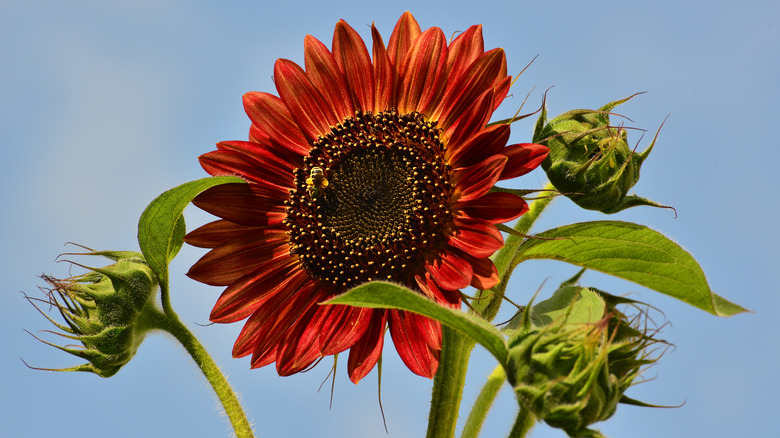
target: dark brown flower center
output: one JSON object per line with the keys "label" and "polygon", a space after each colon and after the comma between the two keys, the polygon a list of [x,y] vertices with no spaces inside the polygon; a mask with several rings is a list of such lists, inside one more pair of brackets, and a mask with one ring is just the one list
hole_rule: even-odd
{"label": "dark brown flower center", "polygon": [[295,170],[296,190],[291,191],[285,223],[288,227],[292,246],[291,252],[298,255],[309,275],[345,288],[372,280],[389,280],[413,285],[413,275],[421,273],[427,258],[435,257],[446,240],[452,220],[450,206],[453,189],[451,181],[452,170],[444,159],[444,147],[435,124],[426,121],[420,113],[402,114],[389,111],[376,114],[359,112],[332,129],[328,135],[319,138],[304,161],[304,169]]}

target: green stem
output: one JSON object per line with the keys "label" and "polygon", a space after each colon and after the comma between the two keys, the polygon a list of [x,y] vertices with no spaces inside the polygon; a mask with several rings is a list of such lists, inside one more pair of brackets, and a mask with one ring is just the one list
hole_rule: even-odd
{"label": "green stem", "polygon": [[461,334],[443,325],[442,330],[442,346],[439,367],[433,381],[432,397],[427,434],[427,438],[450,438],[454,437],[468,364],[468,360],[461,360],[462,356],[468,358],[474,345],[473,339]]}
{"label": "green stem", "polygon": [[148,309],[144,313],[150,326],[168,332],[179,341],[191,356],[213,388],[219,399],[233,427],[236,438],[250,438],[254,436],[249,422],[236,396],[228,382],[215,363],[198,340],[179,319],[177,315],[168,307],[169,312],[163,313],[156,309]]}
{"label": "green stem", "polygon": [[[541,214],[554,198],[555,187],[549,182],[541,192],[541,197],[532,202],[529,206],[529,211],[522,215],[513,228],[521,234],[528,234],[535,221],[539,218]],[[517,247],[522,241],[522,237],[515,235],[508,235],[505,241],[504,247],[497,252],[493,259],[501,278],[502,278],[514,255]]]}
{"label": "green stem", "polygon": [[529,411],[525,408],[521,407],[512,429],[509,434],[509,438],[524,438],[534,425],[536,422],[536,417]]}
{"label": "green stem", "polygon": [[[471,338],[443,326],[443,337],[439,368],[434,379],[427,438],[450,438],[454,437],[470,355],[475,343]],[[488,321],[492,321],[496,314],[501,301],[489,298],[502,297],[506,282],[505,275],[509,267],[515,251],[522,238],[509,234],[504,247],[496,255],[494,262],[503,281],[495,288],[488,291],[480,291],[486,298],[472,301],[475,311]],[[536,200],[530,204],[528,212],[520,218],[514,229],[526,235],[533,224],[553,198],[548,196]],[[486,416],[489,405],[479,407],[477,411],[472,410],[471,414],[477,417]],[[553,186],[548,183],[544,190],[554,190]],[[496,302],[488,309],[492,301]],[[496,288],[501,288],[497,293]]]}
{"label": "green stem", "polygon": [[467,420],[460,438],[476,438],[480,431],[488,413],[506,379],[506,372],[502,366],[498,365],[490,375],[487,380],[476,400]]}

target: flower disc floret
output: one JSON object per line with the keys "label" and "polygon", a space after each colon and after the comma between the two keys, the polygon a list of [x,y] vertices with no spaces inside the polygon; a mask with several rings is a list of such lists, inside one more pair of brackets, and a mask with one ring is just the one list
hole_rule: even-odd
{"label": "flower disc floret", "polygon": [[[387,280],[408,284],[413,282],[414,274],[423,274],[421,268],[428,259],[434,259],[445,246],[454,216],[450,207],[453,190],[452,170],[444,158],[444,148],[435,122],[427,122],[420,113],[400,115],[393,110],[378,114],[358,113],[333,129],[332,133],[318,140],[304,159],[304,168],[295,170],[296,189],[291,192],[284,224],[288,226],[292,253],[299,256],[305,269],[310,275],[346,289],[366,281]],[[313,168],[323,169],[329,185],[317,196],[313,195],[305,180]]]}

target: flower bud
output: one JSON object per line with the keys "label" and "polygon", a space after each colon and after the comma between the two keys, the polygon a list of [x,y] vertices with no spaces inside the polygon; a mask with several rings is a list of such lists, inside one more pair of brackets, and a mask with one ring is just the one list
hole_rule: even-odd
{"label": "flower bud", "polygon": [[665,207],[652,201],[627,193],[639,179],[640,167],[651,151],[658,135],[644,152],[637,153],[629,147],[626,128],[619,126],[611,126],[609,116],[612,109],[628,100],[632,97],[608,103],[597,110],[571,110],[549,121],[544,107],[536,124],[533,141],[549,147],[550,151],[542,166],[551,182],[556,188],[582,208],[610,214],[639,205]]}
{"label": "flower bud", "polygon": [[60,312],[66,324],[60,324],[36,307],[45,317],[63,332],[56,334],[82,343],[84,347],[60,346],[38,339],[45,343],[84,359],[90,363],[52,371],[89,371],[104,377],[110,377],[131,360],[149,328],[143,317],[146,311],[154,310],[153,296],[157,285],[157,279],[139,252],[95,251],[80,255],[99,255],[115,260],[114,264],[101,268],[86,268],[91,270],[84,274],[64,279],[59,279],[45,275],[41,277],[50,285],[44,289],[49,299],[35,301],[45,301]]}
{"label": "flower bud", "polygon": [[567,313],[544,326],[533,326],[529,317],[511,340],[507,376],[522,407],[553,427],[562,429],[571,436],[599,436],[598,432],[588,429],[589,425],[606,419],[613,415],[619,402],[642,404],[624,396],[642,367],[655,362],[658,358],[648,358],[647,346],[660,341],[645,333],[645,313],[629,321],[625,315],[615,309],[612,297],[583,288],[566,286],[563,295],[589,297],[581,303],[591,306],[598,300],[600,307],[595,321],[585,323],[578,317],[569,318],[574,312]]}

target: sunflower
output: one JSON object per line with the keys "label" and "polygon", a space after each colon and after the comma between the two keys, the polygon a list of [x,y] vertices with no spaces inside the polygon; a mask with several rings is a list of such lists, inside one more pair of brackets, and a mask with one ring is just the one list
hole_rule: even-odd
{"label": "sunflower", "polygon": [[366,376],[380,358],[387,327],[398,354],[412,372],[430,378],[437,370],[441,345],[441,325],[437,322],[410,312],[318,304],[361,283],[380,279],[402,284],[442,304],[459,308],[462,288],[489,289],[500,280],[489,257],[504,244],[496,225],[519,217],[529,208],[522,198],[506,192],[490,192],[496,181],[520,176],[534,169],[547,155],[547,147],[533,144],[506,145],[511,131],[508,124],[487,125],[492,114],[505,97],[510,85],[503,49],[484,50],[481,26],[472,26],[449,43],[438,26],[423,31],[408,11],[399,20],[386,44],[372,25],[372,57],[358,33],[342,20],[336,26],[331,50],[310,35],[304,39],[305,70],[290,60],[278,59],[273,72],[278,95],[254,91],[243,95],[244,107],[252,123],[248,141],[225,141],[199,158],[202,166],[211,175],[238,175],[248,182],[221,185],[205,191],[194,200],[196,206],[220,218],[187,234],[186,241],[192,245],[212,249],[187,272],[191,278],[210,285],[227,286],[209,315],[213,322],[228,323],[248,319],[233,348],[233,357],[250,356],[253,369],[275,362],[280,376],[305,371],[323,357],[349,350],[348,373],[354,383]]}

